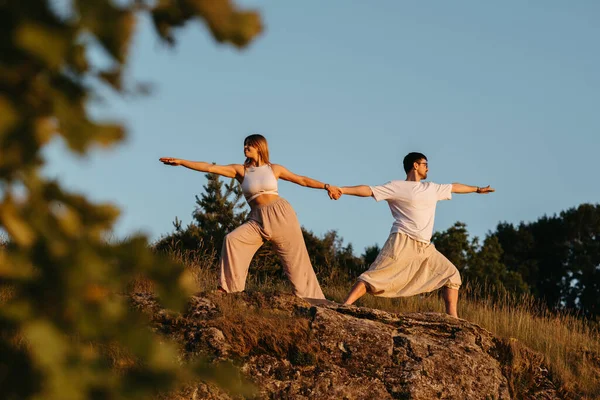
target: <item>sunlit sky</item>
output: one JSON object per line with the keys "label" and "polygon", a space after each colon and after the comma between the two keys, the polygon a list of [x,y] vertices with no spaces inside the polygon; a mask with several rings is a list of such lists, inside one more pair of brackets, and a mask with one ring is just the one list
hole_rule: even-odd
{"label": "sunlit sky", "polygon": [[[550,0],[489,2],[473,1],[435,2],[332,0],[283,1],[279,0],[258,0],[238,2],[261,12],[266,31],[244,51],[215,43],[202,24],[194,23],[179,31],[177,47],[169,48],[158,40],[148,19],[140,19],[131,54],[129,76],[154,86],[151,96],[122,98],[106,92],[106,103],[92,107],[95,116],[121,121],[128,129],[128,140],[112,150],[95,150],[85,159],[73,157],[58,139],[46,152],[46,176],[59,178],[69,189],[89,195],[93,200],[118,204],[123,213],[115,228],[116,238],[142,231],[153,241],[172,231],[175,217],[190,224],[196,199],[206,181],[203,173],[162,165],[157,158],[167,156],[226,164],[243,162],[243,138],[251,133],[261,133],[269,140],[271,160],[299,174],[337,185],[381,184],[393,179],[405,179],[401,159],[410,151],[424,152],[429,160],[429,180],[440,183],[491,184],[498,191],[490,195],[459,195],[438,205],[435,230],[445,230],[457,221],[465,222],[471,235],[482,237],[500,222],[532,221],[587,202],[597,203],[600,198],[597,154],[600,149],[600,23],[600,1],[571,2]],[[386,202],[347,196],[336,202],[328,199],[325,191],[305,188],[280,180],[280,194],[293,205],[303,226],[319,236],[334,228],[360,255],[366,246],[384,243],[393,220]]]}

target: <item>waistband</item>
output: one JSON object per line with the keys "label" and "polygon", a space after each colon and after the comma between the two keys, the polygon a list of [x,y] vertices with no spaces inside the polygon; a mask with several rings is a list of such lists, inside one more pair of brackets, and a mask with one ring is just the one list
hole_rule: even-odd
{"label": "waistband", "polygon": [[404,232],[397,231],[390,234],[391,235],[400,235],[404,236],[409,240],[415,242],[417,246],[422,247],[426,247],[432,244],[431,242],[426,242],[415,238],[408,234]]}
{"label": "waistband", "polygon": [[280,197],[279,198],[269,203],[256,206],[252,209],[251,213],[254,211],[263,210],[269,208],[275,207],[276,205],[283,204],[290,204],[284,198]]}

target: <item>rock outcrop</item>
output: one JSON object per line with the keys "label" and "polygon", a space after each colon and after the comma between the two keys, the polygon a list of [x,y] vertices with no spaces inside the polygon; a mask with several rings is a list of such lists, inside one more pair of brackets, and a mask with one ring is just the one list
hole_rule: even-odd
{"label": "rock outcrop", "polygon": [[[551,399],[566,398],[558,390],[540,355],[520,346],[517,342],[496,338],[488,331],[467,321],[435,313],[392,313],[359,307],[334,305],[313,306],[294,296],[280,293],[248,293],[228,295],[211,292],[193,296],[184,315],[174,315],[161,309],[152,297],[140,294],[131,296],[135,305],[149,315],[155,329],[179,341],[189,357],[204,356],[216,363],[230,359],[257,388],[256,398],[273,399]],[[174,395],[172,399],[230,399],[236,396],[213,385],[201,383]]]}

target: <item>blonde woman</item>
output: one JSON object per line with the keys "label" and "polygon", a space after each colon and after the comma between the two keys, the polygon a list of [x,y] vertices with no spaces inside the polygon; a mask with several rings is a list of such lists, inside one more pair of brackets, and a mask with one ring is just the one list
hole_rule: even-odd
{"label": "blonde woman", "polygon": [[281,165],[270,163],[268,145],[267,141],[262,135],[254,134],[244,138],[244,153],[246,158],[244,164],[215,165],[210,163],[184,160],[175,158],[164,157],[159,160],[167,165],[182,166],[197,171],[213,173],[238,180],[244,195],[251,209],[247,222],[226,235],[221,252],[220,266],[219,289],[227,293],[244,291],[250,260],[265,241],[270,241],[281,259],[286,274],[293,286],[294,294],[308,300],[321,300],[325,299],[310,261],[299,223],[295,212],[289,203],[278,194],[278,178],[308,187],[327,190],[330,198],[338,198],[341,194],[341,189],[307,177],[294,174]]}

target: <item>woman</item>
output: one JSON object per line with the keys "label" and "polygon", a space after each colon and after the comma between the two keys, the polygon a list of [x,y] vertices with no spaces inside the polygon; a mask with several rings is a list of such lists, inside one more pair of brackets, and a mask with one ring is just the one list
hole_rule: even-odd
{"label": "woman", "polygon": [[250,263],[253,256],[265,240],[271,241],[283,264],[286,275],[292,284],[295,295],[310,300],[325,300],[311,264],[296,213],[288,202],[278,196],[278,178],[303,186],[327,190],[331,199],[342,195],[339,188],[310,178],[294,174],[281,165],[270,163],[267,140],[262,135],[256,134],[247,137],[244,141],[244,152],[246,159],[244,164],[215,165],[205,162],[197,162],[165,157],[159,159],[163,164],[176,166],[180,165],[197,171],[213,173],[227,177],[235,178],[240,182],[243,193],[251,209],[248,220],[226,236],[223,244],[220,261],[219,289],[227,293],[243,291]]}

